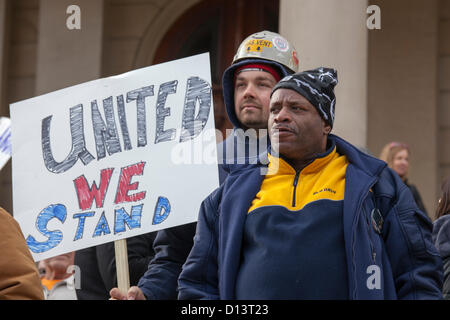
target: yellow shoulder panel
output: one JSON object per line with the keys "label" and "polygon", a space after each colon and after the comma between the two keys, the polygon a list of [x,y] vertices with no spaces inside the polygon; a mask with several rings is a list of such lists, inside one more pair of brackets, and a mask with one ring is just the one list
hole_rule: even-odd
{"label": "yellow shoulder panel", "polygon": [[[282,170],[277,174],[271,175],[267,175],[263,181],[260,191],[258,192],[249,209],[249,213],[258,208],[266,206],[282,206],[292,211],[296,211],[300,210],[309,203],[323,199],[327,199],[337,201],[344,199],[345,183],[345,174],[348,163],[347,158],[338,154],[334,151],[324,158],[317,159],[312,163],[302,170],[299,174],[297,186],[294,188],[295,170]],[[286,162],[281,165],[286,167]]]}

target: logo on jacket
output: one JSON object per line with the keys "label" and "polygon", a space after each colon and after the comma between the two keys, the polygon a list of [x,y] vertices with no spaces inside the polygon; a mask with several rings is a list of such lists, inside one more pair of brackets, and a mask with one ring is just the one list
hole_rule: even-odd
{"label": "logo on jacket", "polygon": [[318,191],[313,192],[313,196],[314,196],[320,193],[324,192],[328,192],[334,194],[336,194],[336,190],[334,190],[330,188],[323,188]]}

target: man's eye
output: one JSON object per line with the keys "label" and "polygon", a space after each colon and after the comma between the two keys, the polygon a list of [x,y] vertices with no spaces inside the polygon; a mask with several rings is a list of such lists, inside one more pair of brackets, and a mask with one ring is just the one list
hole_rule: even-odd
{"label": "man's eye", "polygon": [[271,89],[273,88],[274,84],[270,82],[265,82],[261,83],[261,86],[266,88]]}
{"label": "man's eye", "polygon": [[291,106],[291,109],[294,111],[305,111],[307,110],[303,107],[301,106],[297,106],[293,105],[295,106]]}

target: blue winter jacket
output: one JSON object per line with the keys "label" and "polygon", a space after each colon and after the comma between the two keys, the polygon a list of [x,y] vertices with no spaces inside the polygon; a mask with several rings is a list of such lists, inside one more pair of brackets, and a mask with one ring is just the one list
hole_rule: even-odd
{"label": "blue winter jacket", "polygon": [[[418,209],[408,188],[384,162],[363,153],[339,137],[330,134],[331,142],[336,145],[338,153],[346,156],[349,162],[345,176],[346,181],[343,214],[344,237],[347,266],[349,295],[349,299],[441,299],[443,278],[442,261],[431,239],[432,224],[428,217]],[[193,247],[179,277],[179,299],[235,299],[235,284],[240,262],[243,232],[248,210],[260,187],[264,177],[261,173],[262,165],[253,165],[246,168],[242,167],[229,175],[226,181],[202,203]],[[374,288],[367,283],[374,263],[379,267],[381,279],[381,289]],[[373,212],[378,212],[382,213],[372,222]],[[372,224],[378,226],[380,234],[376,232]]]}

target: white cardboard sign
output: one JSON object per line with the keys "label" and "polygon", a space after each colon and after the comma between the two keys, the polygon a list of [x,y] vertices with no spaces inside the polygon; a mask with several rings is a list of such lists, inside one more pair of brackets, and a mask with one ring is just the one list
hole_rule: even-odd
{"label": "white cardboard sign", "polygon": [[10,124],[11,122],[9,118],[5,117],[1,117],[0,120],[0,170],[1,170],[11,157],[11,129]]}
{"label": "white cardboard sign", "polygon": [[[209,55],[201,54],[192,57],[152,66],[112,77],[92,81],[15,103],[10,106],[13,144],[13,194],[14,216],[20,225],[35,261],[83,248],[196,221],[201,201],[218,186],[218,176],[214,128],[214,122]],[[182,150],[191,150],[194,144],[209,145],[210,160],[191,164],[174,160]]]}

